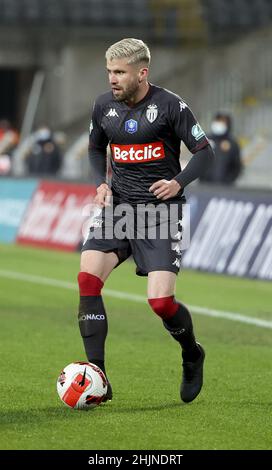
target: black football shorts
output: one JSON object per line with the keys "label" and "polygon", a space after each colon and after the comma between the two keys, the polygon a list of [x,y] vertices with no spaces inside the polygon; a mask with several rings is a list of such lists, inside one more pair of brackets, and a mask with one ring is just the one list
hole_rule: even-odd
{"label": "black football shorts", "polygon": [[90,229],[82,247],[82,251],[95,250],[107,253],[114,252],[118,257],[120,264],[132,255],[136,265],[136,275],[145,276],[150,272],[155,271],[169,271],[177,274],[180,270],[182,251],[182,206],[185,201],[179,200],[175,200],[170,202],[163,202],[157,205],[149,204],[146,205],[140,204],[135,208],[127,204],[114,204],[109,208],[101,209],[99,214],[97,214],[90,219]]}

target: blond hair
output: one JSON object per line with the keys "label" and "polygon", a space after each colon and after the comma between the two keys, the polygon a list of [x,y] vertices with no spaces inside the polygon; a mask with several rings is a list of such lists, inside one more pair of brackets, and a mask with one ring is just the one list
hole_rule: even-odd
{"label": "blond hair", "polygon": [[106,60],[110,61],[116,59],[128,58],[127,64],[136,64],[141,62],[145,62],[148,66],[149,65],[151,57],[150,51],[148,47],[142,40],[131,38],[125,38],[115,43],[109,47],[105,54]]}

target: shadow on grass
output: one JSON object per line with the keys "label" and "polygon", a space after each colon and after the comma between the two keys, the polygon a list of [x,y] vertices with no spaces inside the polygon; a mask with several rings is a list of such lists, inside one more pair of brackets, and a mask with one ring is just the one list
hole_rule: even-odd
{"label": "shadow on grass", "polygon": [[127,402],[123,404],[117,400],[112,403],[108,403],[88,411],[83,411],[74,410],[61,406],[44,407],[28,410],[14,410],[0,411],[0,420],[2,429],[22,427],[32,425],[43,425],[61,422],[62,425],[74,423],[91,419],[95,421],[115,415],[123,416],[128,415],[133,417],[139,414],[151,415],[153,413],[157,414],[161,412],[163,417],[167,412],[169,415],[169,419],[175,414],[179,413],[181,415],[191,408],[190,413],[205,414],[211,406],[218,410],[227,405],[234,412],[239,409],[244,408],[250,409],[254,411],[270,409],[272,404],[270,401],[264,402],[249,400],[234,401],[230,402],[222,401],[218,401],[208,402],[204,399],[188,404],[181,402],[172,402],[160,404],[152,404],[148,405],[143,403],[135,404],[135,401],[129,407]]}
{"label": "shadow on grass", "polygon": [[113,407],[115,406],[110,404],[107,406],[112,406],[111,411],[114,413],[129,413],[133,414],[151,411],[165,411],[173,409],[178,409],[185,405],[184,403],[180,402],[174,402],[176,403],[170,402],[172,403],[167,403],[155,405],[145,405],[141,404],[137,405],[132,404],[131,407],[124,407],[119,408],[117,407]]}
{"label": "shadow on grass", "polygon": [[0,421],[2,427],[16,425],[20,424],[24,425],[35,424],[39,424],[43,422],[49,422],[61,420],[63,421],[73,419],[78,416],[78,412],[77,414],[68,409],[55,407],[48,407],[44,408],[29,410],[18,410],[0,411]]}
{"label": "shadow on grass", "polygon": [[100,416],[110,414],[130,414],[132,415],[145,412],[154,412],[172,410],[181,408],[185,405],[179,402],[175,403],[167,403],[155,405],[137,405],[133,404],[129,407],[116,404],[108,403],[87,411],[81,410],[83,411],[74,410],[64,407],[49,407],[31,410],[18,410],[0,411],[0,417],[1,427],[11,427],[15,425],[22,425],[37,424],[60,421],[64,424],[73,420],[77,421],[89,417],[100,418]]}

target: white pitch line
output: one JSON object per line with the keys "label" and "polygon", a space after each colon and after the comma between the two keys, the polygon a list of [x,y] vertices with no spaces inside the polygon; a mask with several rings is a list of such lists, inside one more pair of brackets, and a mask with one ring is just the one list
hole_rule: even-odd
{"label": "white pitch line", "polygon": [[[239,322],[247,324],[251,324],[258,327],[272,329],[272,321],[260,319],[254,317],[250,317],[233,312],[222,311],[193,305],[187,305],[191,310],[197,314]],[[5,270],[0,270],[0,277],[33,283],[41,285],[48,285],[54,287],[58,287],[66,289],[78,290],[78,287],[76,283],[34,275]],[[103,294],[109,297],[142,303],[147,303],[147,300],[145,296],[127,293],[108,289],[104,289]]]}

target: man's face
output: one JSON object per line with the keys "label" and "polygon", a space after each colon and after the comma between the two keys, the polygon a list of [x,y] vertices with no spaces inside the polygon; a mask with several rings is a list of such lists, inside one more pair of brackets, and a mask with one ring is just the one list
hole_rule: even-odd
{"label": "man's face", "polygon": [[138,64],[127,64],[127,59],[115,59],[111,61],[107,61],[107,70],[108,72],[110,85],[114,96],[117,101],[128,101],[136,95],[139,89],[141,83],[147,72],[147,69],[142,67]]}
{"label": "man's face", "polygon": [[214,119],[211,124],[211,130],[213,134],[218,136],[222,136],[226,134],[228,130],[228,124],[227,120],[223,117],[219,117],[215,119]]}

